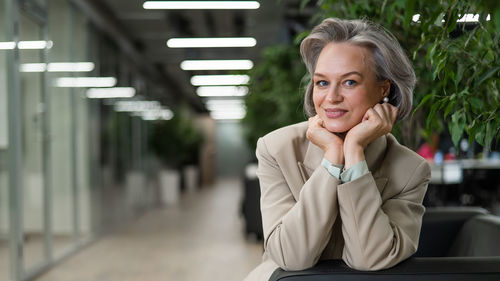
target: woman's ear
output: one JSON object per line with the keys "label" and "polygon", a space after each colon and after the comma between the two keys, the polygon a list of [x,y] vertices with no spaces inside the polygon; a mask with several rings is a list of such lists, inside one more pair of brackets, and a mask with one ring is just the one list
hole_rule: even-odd
{"label": "woman's ear", "polygon": [[390,93],[390,89],[391,83],[389,79],[387,79],[381,82],[381,99],[385,98],[383,97],[388,97]]}

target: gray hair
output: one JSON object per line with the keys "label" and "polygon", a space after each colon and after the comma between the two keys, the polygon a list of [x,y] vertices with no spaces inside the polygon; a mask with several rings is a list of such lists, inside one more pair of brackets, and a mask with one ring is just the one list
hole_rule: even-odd
{"label": "gray hair", "polygon": [[408,116],[411,112],[413,91],[416,83],[416,77],[411,63],[397,40],[390,32],[375,24],[366,20],[343,20],[335,18],[328,18],[314,28],[310,34],[301,42],[300,49],[302,58],[310,75],[309,82],[305,91],[304,109],[309,116],[313,116],[316,114],[313,101],[313,85],[312,78],[320,52],[328,43],[335,42],[347,42],[351,44],[368,48],[372,53],[373,68],[376,76],[377,81],[383,81],[388,79],[391,83],[389,95],[389,102],[398,108],[398,115],[397,119],[400,120]]}

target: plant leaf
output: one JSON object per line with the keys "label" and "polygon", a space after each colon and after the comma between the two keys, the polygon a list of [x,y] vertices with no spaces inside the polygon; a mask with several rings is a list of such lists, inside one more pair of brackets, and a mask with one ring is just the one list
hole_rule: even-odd
{"label": "plant leaf", "polygon": [[480,86],[482,83],[483,82],[490,77],[496,72],[500,69],[500,66],[497,66],[492,68],[485,73],[479,77],[478,82],[477,81],[476,86]]}

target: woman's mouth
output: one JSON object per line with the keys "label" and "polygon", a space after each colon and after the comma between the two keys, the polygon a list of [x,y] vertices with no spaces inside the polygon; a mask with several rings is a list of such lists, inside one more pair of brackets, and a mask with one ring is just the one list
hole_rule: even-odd
{"label": "woman's mouth", "polygon": [[327,118],[333,119],[342,117],[343,115],[347,113],[347,110],[340,109],[336,108],[332,108],[330,109],[324,109],[325,114]]}

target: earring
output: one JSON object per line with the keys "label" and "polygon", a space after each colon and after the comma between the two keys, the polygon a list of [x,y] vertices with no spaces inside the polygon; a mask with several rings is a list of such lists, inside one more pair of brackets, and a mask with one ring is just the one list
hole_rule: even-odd
{"label": "earring", "polygon": [[389,98],[388,97],[384,97],[383,100],[384,104],[385,103],[389,102]]}

